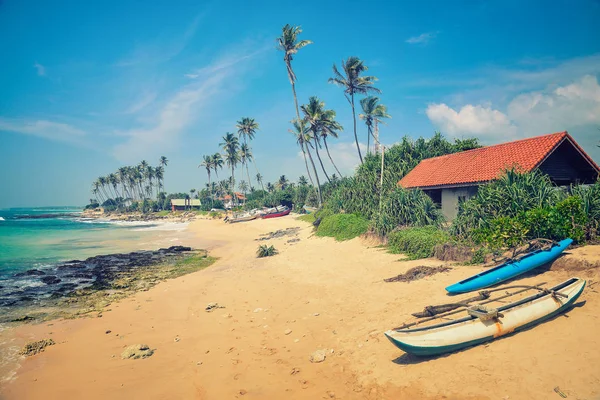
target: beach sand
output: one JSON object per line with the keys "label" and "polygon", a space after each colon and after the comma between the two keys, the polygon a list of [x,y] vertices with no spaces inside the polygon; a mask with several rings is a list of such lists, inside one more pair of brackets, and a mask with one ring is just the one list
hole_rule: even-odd
{"label": "beach sand", "polygon": [[[438,266],[445,263],[434,259],[406,261],[358,238],[344,243],[312,236],[312,226],[289,217],[229,225],[219,220],[196,220],[188,228],[197,234],[199,243],[221,259],[208,269],[168,281],[112,305],[100,318],[55,321],[38,325],[25,325],[0,333],[2,340],[18,347],[32,340],[51,338],[57,343],[38,355],[23,360],[15,377],[2,385],[1,398],[12,399],[378,399],[559,399],[555,386],[572,399],[592,399],[600,397],[600,321],[600,295],[593,283],[600,277],[598,269],[571,271],[557,266],[538,275],[525,278],[518,283],[532,284],[544,281],[552,285],[575,275],[589,280],[578,306],[562,316],[529,330],[482,345],[442,357],[423,359],[409,356],[390,344],[382,332],[401,324],[412,313],[427,305],[447,302],[444,287],[481,269],[476,266],[463,266],[410,283],[386,283],[382,281],[418,265]],[[144,343],[157,350],[149,359],[123,360],[120,356],[127,345]],[[600,246],[589,246],[569,251],[564,259],[586,259],[591,262],[600,261]],[[294,235],[256,242],[261,233],[299,226],[298,241],[287,243]],[[281,254],[263,259],[254,258],[258,244],[273,244]],[[318,349],[326,349],[326,361],[311,364],[308,357]],[[206,312],[205,306],[214,301],[225,307]]]}

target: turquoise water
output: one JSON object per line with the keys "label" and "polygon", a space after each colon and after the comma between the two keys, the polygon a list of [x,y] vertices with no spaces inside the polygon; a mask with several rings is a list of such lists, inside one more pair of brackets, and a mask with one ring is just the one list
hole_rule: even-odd
{"label": "turquoise water", "polygon": [[141,250],[154,250],[160,247],[181,244],[186,235],[185,230],[186,224],[171,223],[121,222],[83,218],[81,209],[64,207],[58,208],[30,208],[0,209],[0,300],[15,297],[29,287],[42,285],[37,277],[23,276],[24,271],[35,269],[50,273],[57,263],[75,259],[82,260],[92,256]]}

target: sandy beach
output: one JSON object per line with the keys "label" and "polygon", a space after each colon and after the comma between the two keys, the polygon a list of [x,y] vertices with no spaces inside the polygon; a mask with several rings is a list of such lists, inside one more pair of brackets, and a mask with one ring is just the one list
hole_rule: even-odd
{"label": "sandy beach", "polygon": [[[313,236],[310,224],[288,217],[229,225],[219,220],[202,219],[191,222],[188,229],[196,235],[198,245],[220,259],[208,269],[165,282],[113,305],[101,318],[88,318],[22,326],[0,332],[0,341],[18,347],[34,340],[51,338],[57,343],[39,354],[22,360],[15,376],[1,384],[0,398],[11,399],[332,399],[559,399],[555,386],[572,399],[600,398],[599,296],[595,283],[600,277],[599,269],[568,270],[559,263],[543,273],[518,281],[529,285],[545,281],[552,285],[575,275],[587,279],[589,284],[576,306],[568,313],[527,331],[446,356],[423,359],[409,356],[390,344],[382,332],[399,325],[426,305],[447,302],[444,287],[481,269],[476,266],[456,266],[452,270],[409,283],[382,281],[418,265],[438,266],[447,264],[438,260],[397,261],[402,258],[360,238],[345,242]],[[142,343],[156,350],[152,358],[124,361],[120,356],[125,346]],[[587,246],[568,251],[563,259],[600,261],[600,246]],[[254,256],[258,244],[273,244],[281,254],[260,260]],[[289,235],[265,241],[256,241],[263,233],[296,227]],[[326,361],[312,364],[308,357],[318,349],[326,349]],[[205,312],[207,304],[215,302],[225,307]]]}

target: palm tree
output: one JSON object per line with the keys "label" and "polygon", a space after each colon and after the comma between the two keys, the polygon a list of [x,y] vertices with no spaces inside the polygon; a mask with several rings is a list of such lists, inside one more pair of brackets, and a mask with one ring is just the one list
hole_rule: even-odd
{"label": "palm tree", "polygon": [[241,180],[238,185],[238,189],[246,196],[247,190],[248,192],[249,187],[248,183],[247,183],[243,180]]}
{"label": "palm tree", "polygon": [[266,187],[268,192],[270,193],[273,192],[274,188],[274,186],[269,182],[268,182]]}
{"label": "palm tree", "polygon": [[261,174],[259,173],[257,173],[256,176],[256,180],[261,186],[264,193],[265,189],[263,183],[263,178]]}
{"label": "palm tree", "polygon": [[[211,183],[211,172],[213,168],[213,156],[209,155],[203,155],[203,160],[199,166],[198,164],[198,168],[203,167],[205,167],[208,177],[208,186],[210,189]],[[212,200],[212,195],[211,198]]]}
{"label": "palm tree", "polygon": [[329,182],[332,182],[324,167],[319,153],[320,143],[320,139],[322,138],[325,144],[329,158],[337,172],[341,175],[334,162],[329,151],[326,140],[328,136],[338,137],[337,131],[344,129],[335,119],[336,113],[332,110],[326,110],[324,107],[326,104],[313,95],[309,100],[308,104],[301,107],[306,121],[309,126],[309,131],[314,142],[315,150],[321,166]]}
{"label": "palm tree", "polygon": [[378,79],[373,76],[360,76],[360,74],[368,70],[367,66],[357,57],[352,56],[346,60],[342,60],[342,67],[344,75],[340,73],[335,64],[333,66],[334,77],[329,78],[329,82],[336,84],[344,88],[344,94],[352,108],[355,141],[361,164],[363,161],[360,149],[357,135],[356,118],[354,98],[355,94],[367,94],[371,92],[380,93],[381,91],[372,85]]}
{"label": "palm tree", "polygon": [[[308,125],[302,122],[302,123],[295,119],[291,121],[293,128],[287,130],[294,135],[297,143],[302,149],[306,148],[310,159],[312,164],[312,156],[309,150],[309,145],[311,138]],[[308,165],[306,156],[304,157],[305,164],[308,171]],[[320,193],[319,188],[316,192]],[[317,175],[317,183],[319,181]],[[310,174],[309,177],[310,180]]]}
{"label": "palm tree", "polygon": [[[359,114],[359,118],[365,121],[368,130],[367,153],[369,153],[370,149],[369,140],[372,135],[374,138],[376,153],[378,152],[379,145],[378,128],[377,130],[378,123],[384,123],[382,118],[392,118],[387,112],[387,107],[382,104],[378,104],[380,98],[373,96],[365,97],[360,101],[364,114]],[[373,131],[373,126],[375,126],[375,131]]]}
{"label": "palm tree", "polygon": [[223,142],[219,144],[225,152],[225,160],[227,164],[231,169],[231,189],[232,201],[233,201],[235,181],[234,175],[234,171],[236,166],[240,161],[239,148],[239,143],[238,139],[235,135],[231,133],[227,133],[223,138]]}
{"label": "palm tree", "polygon": [[289,185],[289,181],[285,175],[281,175],[275,185],[277,187],[281,190],[283,190]]}
{"label": "palm tree", "polygon": [[[298,26],[294,27],[288,24],[286,24],[282,29],[282,35],[277,38],[278,49],[284,52],[284,61],[286,65],[288,75],[292,88],[296,112],[297,121],[300,125],[299,131],[304,131],[302,119],[300,118],[300,114],[296,91],[295,88],[296,77],[291,64],[294,55],[302,48],[312,43],[310,40],[298,40],[298,36],[303,30]],[[319,179],[314,162],[311,157],[310,157],[311,163],[317,184],[317,189],[319,205],[320,206],[322,202]],[[306,153],[308,150],[310,156],[310,153],[304,141],[298,144],[300,144],[303,154],[309,178],[312,183],[312,178],[306,160]]]}
{"label": "palm tree", "polygon": [[218,153],[213,154],[212,157],[212,167],[215,172],[217,179],[218,177],[218,169],[222,169],[224,164],[224,161],[221,154],[217,152]]}
{"label": "palm tree", "polygon": [[309,183],[308,182],[305,176],[303,175],[302,174],[299,178],[298,183],[300,186],[305,186]]}
{"label": "palm tree", "polygon": [[[247,140],[250,141],[254,139],[257,130],[259,130],[259,125],[253,118],[245,117],[236,122],[237,132],[240,138],[243,138],[244,145],[247,145]],[[252,160],[255,167],[256,172],[258,173],[258,169],[256,163],[256,161],[252,156],[245,161],[243,161],[243,164],[246,164],[246,168],[248,175],[248,184],[251,185],[248,169],[247,161]]]}
{"label": "palm tree", "polygon": [[[165,156],[161,156],[159,160],[159,167],[162,167],[162,173],[164,176],[164,171],[166,166],[167,166],[169,161]],[[163,188],[164,191],[164,177],[163,175],[163,180],[161,185]]]}
{"label": "palm tree", "polygon": [[243,143],[240,147],[239,153],[241,162],[244,167],[245,164],[248,180],[248,184],[252,185],[251,184],[251,181],[249,173],[248,162],[254,159],[250,148],[246,143]]}

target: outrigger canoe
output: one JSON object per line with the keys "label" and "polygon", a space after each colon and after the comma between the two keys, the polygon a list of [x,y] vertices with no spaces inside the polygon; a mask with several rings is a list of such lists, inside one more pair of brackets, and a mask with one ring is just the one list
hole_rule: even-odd
{"label": "outrigger canoe", "polygon": [[450,294],[464,293],[488,287],[507,280],[531,270],[554,260],[574,241],[568,238],[561,241],[547,249],[541,249],[525,254],[517,260],[511,260],[477,274],[447,287],[446,289]]}
{"label": "outrigger canoe", "polygon": [[278,207],[273,211],[263,215],[262,216],[263,219],[274,218],[288,215],[291,211],[291,209],[286,206],[282,206],[284,207]]}
{"label": "outrigger canoe", "polygon": [[404,329],[396,329],[385,332],[386,337],[397,347],[408,353],[421,356],[431,356],[451,352],[490,341],[502,336],[530,328],[540,323],[564,312],[570,308],[583,292],[586,281],[579,278],[572,278],[547,290],[543,290],[536,294],[495,309],[486,309],[480,306],[467,308],[468,316],[451,321],[423,327],[416,326]]}
{"label": "outrigger canoe", "polygon": [[253,220],[257,218],[257,214],[245,214],[237,216],[236,216],[232,218],[228,218],[225,222],[231,223],[244,222]]}

